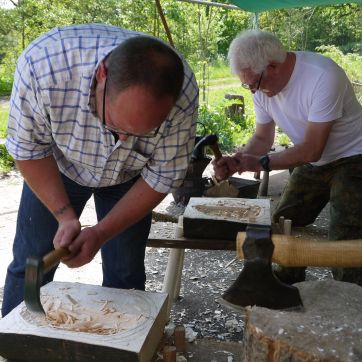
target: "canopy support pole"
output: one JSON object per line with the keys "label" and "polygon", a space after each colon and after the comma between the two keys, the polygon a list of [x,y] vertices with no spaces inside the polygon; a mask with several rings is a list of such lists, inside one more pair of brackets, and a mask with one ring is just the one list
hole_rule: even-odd
{"label": "canopy support pole", "polygon": [[164,15],[162,7],[159,0],[155,0],[156,6],[164,27],[168,40],[170,44],[173,48],[175,48],[174,44],[169,27],[168,26],[166,19]]}

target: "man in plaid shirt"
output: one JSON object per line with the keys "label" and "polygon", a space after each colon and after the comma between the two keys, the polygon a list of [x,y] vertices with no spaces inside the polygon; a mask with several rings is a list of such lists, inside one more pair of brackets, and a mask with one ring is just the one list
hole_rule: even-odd
{"label": "man in plaid shirt", "polygon": [[[7,146],[25,180],[19,210],[13,249],[14,259],[8,267],[2,309],[3,317],[23,300],[25,260],[29,256],[43,256],[54,248],[69,248],[70,254],[62,260],[68,267],[79,267],[91,261],[101,249],[104,287],[145,289],[144,253],[151,223],[151,211],[170,192],[174,190],[182,183],[194,144],[198,101],[198,88],[193,73],[185,61],[176,52],[163,42],[150,36],[112,26],[97,24],[88,24],[53,29],[32,42],[19,58],[14,79],[8,129]],[[81,229],[79,218],[86,203],[92,195],[94,197],[98,223],[94,226]],[[44,283],[52,281],[55,268],[44,276]]]}

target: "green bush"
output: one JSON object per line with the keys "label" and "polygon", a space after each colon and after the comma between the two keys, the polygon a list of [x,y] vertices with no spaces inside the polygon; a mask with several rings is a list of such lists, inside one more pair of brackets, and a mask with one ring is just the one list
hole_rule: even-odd
{"label": "green bush", "polygon": [[275,144],[276,143],[282,146],[289,147],[292,143],[288,136],[284,133],[282,132],[278,132],[277,135]]}
{"label": "green bush", "polygon": [[9,112],[8,107],[1,107],[0,105],[0,138],[5,138],[6,136],[7,130],[8,118]]}
{"label": "green bush", "polygon": [[15,165],[14,159],[12,157],[8,152],[4,144],[0,144],[0,172],[7,172],[11,170]]}
{"label": "green bush", "polygon": [[225,108],[228,102],[225,103],[214,106],[213,107],[205,104],[200,106],[198,120],[198,135],[204,135],[215,134],[218,136],[220,149],[224,152],[230,152],[234,150],[236,146],[243,144],[249,139],[253,131],[253,126],[247,116],[242,119],[238,117],[231,117],[226,114]]}
{"label": "green bush", "polygon": [[12,84],[13,80],[11,79],[0,79],[0,96],[6,96],[10,95],[12,87]]}

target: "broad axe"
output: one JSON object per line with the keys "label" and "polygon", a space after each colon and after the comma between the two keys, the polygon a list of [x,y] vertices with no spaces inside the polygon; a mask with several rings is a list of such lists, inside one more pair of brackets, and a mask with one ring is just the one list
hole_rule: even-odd
{"label": "broad axe", "polygon": [[271,226],[248,225],[245,232],[239,232],[237,236],[237,253],[240,258],[246,260],[243,269],[237,279],[226,291],[222,296],[223,302],[237,309],[243,307],[255,305],[272,309],[301,309],[303,305],[298,288],[281,282],[274,274],[272,268],[272,262],[291,267],[303,266],[338,267],[362,267],[362,240],[319,241],[319,242],[305,240],[287,235],[271,235]]}

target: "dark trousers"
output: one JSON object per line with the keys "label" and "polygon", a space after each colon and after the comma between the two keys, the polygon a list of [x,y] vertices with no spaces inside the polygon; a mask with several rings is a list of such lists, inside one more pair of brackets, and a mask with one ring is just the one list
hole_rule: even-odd
{"label": "dark trousers", "polygon": [[[278,221],[280,216],[291,219],[294,226],[305,226],[313,223],[316,218],[328,202],[330,203],[330,220],[328,236],[330,240],[357,239],[362,239],[362,155],[357,155],[338,160],[323,166],[313,166],[308,164],[295,168],[292,174],[273,217],[274,221]],[[333,269],[336,279],[356,282],[362,285],[362,268]]]}

